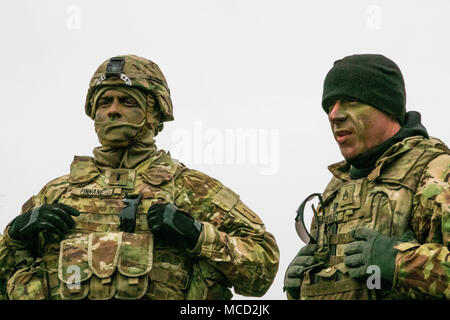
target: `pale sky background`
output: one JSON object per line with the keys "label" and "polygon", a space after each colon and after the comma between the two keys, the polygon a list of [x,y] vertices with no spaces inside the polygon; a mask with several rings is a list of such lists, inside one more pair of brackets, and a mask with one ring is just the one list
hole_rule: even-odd
{"label": "pale sky background", "polygon": [[[99,145],[92,121],[84,113],[84,103],[89,81],[97,66],[111,56],[133,53],[157,62],[167,78],[174,106],[175,121],[166,123],[165,129],[157,138],[157,145],[188,166],[214,177],[241,195],[241,199],[261,217],[268,231],[274,234],[281,252],[279,271],[264,299],[286,299],[282,290],[284,273],[289,263],[303,244],[296,234],[294,226],[295,211],[302,200],[312,192],[322,192],[331,177],[326,166],[342,159],[329,127],[327,118],[320,106],[323,80],[335,60],[354,53],[380,53],[394,60],[403,72],[407,93],[407,110],[419,111],[429,134],[449,143],[450,24],[450,1],[374,1],[356,0],[351,1],[213,0],[117,1],[60,1],[10,1],[3,4],[0,14],[0,75],[2,120],[0,127],[1,173],[0,196],[0,230],[18,214],[23,203],[51,180],[67,173],[74,155],[91,155],[94,147]],[[242,146],[235,136],[250,137]]]}

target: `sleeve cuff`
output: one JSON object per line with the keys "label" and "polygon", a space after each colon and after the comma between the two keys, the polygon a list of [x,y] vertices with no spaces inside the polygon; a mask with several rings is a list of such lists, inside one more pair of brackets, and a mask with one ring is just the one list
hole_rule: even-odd
{"label": "sleeve cuff", "polygon": [[16,240],[10,237],[9,232],[9,226],[7,226],[4,232],[3,237],[5,241],[5,243],[15,248],[20,249],[26,249],[27,247],[27,243],[23,241]]}
{"label": "sleeve cuff", "polygon": [[204,241],[205,237],[205,231],[206,227],[204,222],[202,222],[203,226],[202,230],[195,246],[193,249],[189,250],[188,251],[189,254],[194,255],[196,256],[200,254]]}
{"label": "sleeve cuff", "polygon": [[394,249],[399,250],[397,251],[403,252],[407,251],[413,248],[419,247],[420,245],[419,243],[415,242],[402,242],[394,246]]}
{"label": "sleeve cuff", "polygon": [[216,251],[215,248],[217,244],[218,239],[217,232],[214,226],[206,222],[202,222],[203,228],[196,245],[193,249],[188,252],[191,254],[202,256],[208,258],[215,256],[214,252]]}

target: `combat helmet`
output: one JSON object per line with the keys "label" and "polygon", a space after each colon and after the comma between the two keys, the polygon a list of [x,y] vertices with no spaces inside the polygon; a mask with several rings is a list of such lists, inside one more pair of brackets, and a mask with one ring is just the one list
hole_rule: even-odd
{"label": "combat helmet", "polygon": [[124,85],[138,88],[151,94],[156,102],[162,116],[162,122],[174,120],[173,113],[173,108],[169,90],[166,79],[157,64],[144,58],[134,55],[125,55],[113,57],[105,61],[100,65],[91,79],[90,82],[85,104],[85,113],[94,120],[95,115],[93,111],[93,95],[98,88],[108,85]]}

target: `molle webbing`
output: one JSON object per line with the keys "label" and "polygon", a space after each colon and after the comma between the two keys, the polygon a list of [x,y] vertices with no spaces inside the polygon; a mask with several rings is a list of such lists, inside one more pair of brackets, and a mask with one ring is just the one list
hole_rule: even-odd
{"label": "molle webbing", "polygon": [[358,213],[354,214],[352,210],[349,210],[345,211],[341,211],[332,213],[324,216],[320,216],[318,217],[318,221],[319,225],[326,224],[338,223],[345,222],[356,219],[358,219],[364,215],[362,211]]}
{"label": "molle webbing", "polygon": [[302,296],[318,296],[332,294],[349,291],[360,290],[364,288],[364,283],[353,279],[345,279],[343,280],[335,281],[331,280],[327,281],[328,280],[322,280],[322,282],[315,284],[306,284],[302,286],[301,291]]}
{"label": "molle webbing", "polygon": [[157,267],[154,267],[150,272],[149,277],[150,275],[150,280],[154,281],[158,281],[162,283],[170,283],[170,284],[179,288],[183,290],[187,289],[189,277],[188,277],[187,273],[185,274],[180,272],[176,273]]}
{"label": "molle webbing", "polygon": [[333,234],[329,235],[328,242],[328,244],[344,244],[352,242],[354,240],[353,235],[353,231],[349,231],[351,232],[337,234]]}
{"label": "molle webbing", "polygon": [[[92,158],[86,157],[77,157],[72,165],[71,175],[73,182],[68,190],[61,199],[80,211],[81,215],[75,219],[77,231],[83,234],[104,233],[106,237],[119,233],[119,213],[123,205],[123,193],[141,193],[142,198],[137,208],[136,225],[137,235],[144,237],[149,234],[146,217],[149,206],[159,199],[174,200],[176,196],[177,188],[175,184],[176,179],[186,168],[168,155],[160,151],[145,163],[134,169],[127,169],[97,168]],[[59,298],[78,299],[76,298],[107,299],[114,297],[121,299],[139,298],[144,297],[148,299],[184,299],[186,290],[190,284],[190,263],[186,263],[186,258],[174,253],[163,250],[152,250],[152,255],[156,253],[155,262],[145,275],[130,276],[124,271],[120,260],[106,263],[114,267],[115,273],[102,278],[94,274],[81,281],[81,293],[70,292],[65,284],[56,286],[60,280],[57,276],[53,276],[55,290],[61,291],[61,286],[64,290],[64,294]],[[129,250],[139,251],[143,248],[134,247]],[[131,236],[136,233],[124,233]],[[116,249],[120,254],[123,250]],[[84,269],[92,270],[90,266]],[[50,267],[56,263],[49,263]]]}
{"label": "molle webbing", "polygon": [[[393,210],[407,208],[400,214],[407,215],[411,214],[408,210],[413,199],[402,199],[406,203],[403,207],[398,204],[394,195],[402,190],[407,194],[413,195],[416,191],[420,180],[428,164],[437,157],[442,154],[448,153],[448,149],[441,146],[439,141],[433,138],[427,139],[411,137],[396,145],[391,152],[378,161],[378,165],[366,179],[348,180],[347,170],[344,163],[337,164],[329,167],[334,176],[324,192],[323,198],[325,203],[325,215],[318,217],[317,223],[327,229],[339,224],[342,233],[332,234],[322,234],[321,242],[325,246],[344,245],[354,241],[350,227],[372,221],[377,222],[383,208],[389,212],[389,205],[395,206]],[[307,297],[314,297],[338,294],[353,291],[366,291],[365,283],[350,278],[341,267],[344,260],[343,252],[339,251],[340,256],[333,252],[328,257],[326,266],[335,266],[337,274],[333,273],[330,277],[326,278],[319,274],[324,270],[307,275],[318,282],[311,284],[305,281],[301,289],[301,295]],[[398,223],[407,223],[408,219],[398,220]],[[404,230],[403,226],[396,225],[397,230]],[[365,221],[351,221],[356,219],[362,219]],[[410,190],[408,193],[404,189]],[[345,195],[350,193],[350,197]],[[383,203],[387,208],[383,207]]]}
{"label": "molle webbing", "polygon": [[329,265],[331,266],[336,265],[340,263],[344,262],[344,257],[346,256],[330,256],[329,261]]}

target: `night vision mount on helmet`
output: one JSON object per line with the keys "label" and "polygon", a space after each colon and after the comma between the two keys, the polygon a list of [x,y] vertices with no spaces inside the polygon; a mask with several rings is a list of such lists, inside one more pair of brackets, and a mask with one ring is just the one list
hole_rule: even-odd
{"label": "night vision mount on helmet", "polygon": [[93,100],[96,90],[105,86],[128,86],[140,89],[147,93],[151,94],[156,102],[162,117],[161,122],[173,120],[173,108],[169,90],[166,79],[157,64],[144,58],[133,55],[126,55],[113,57],[103,62],[98,68],[91,79],[85,103],[85,113],[94,120],[95,114]]}

